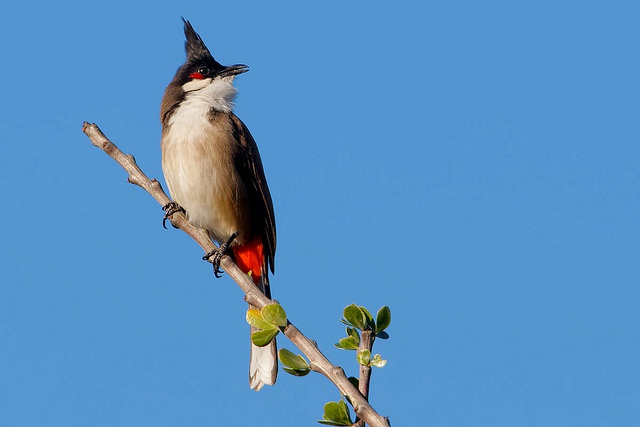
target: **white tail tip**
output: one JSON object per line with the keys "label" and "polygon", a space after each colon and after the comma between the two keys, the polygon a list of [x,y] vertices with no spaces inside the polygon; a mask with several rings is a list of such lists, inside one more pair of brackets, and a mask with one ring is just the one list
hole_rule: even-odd
{"label": "white tail tip", "polygon": [[264,385],[273,385],[276,381],[278,366],[277,357],[276,353],[277,349],[275,338],[271,343],[264,347],[258,347],[252,344],[251,345],[251,349],[249,373],[249,379],[250,387],[258,392]]}

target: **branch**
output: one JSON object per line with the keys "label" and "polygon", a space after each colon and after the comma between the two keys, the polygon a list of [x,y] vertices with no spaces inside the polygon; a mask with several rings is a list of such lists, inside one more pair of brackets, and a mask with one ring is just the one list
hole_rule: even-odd
{"label": "branch", "polygon": [[[284,335],[295,345],[300,349],[309,360],[312,369],[328,378],[351,403],[359,419],[363,420],[372,427],[390,427],[388,420],[376,412],[369,404],[367,400],[348,379],[340,367],[332,365],[318,348],[316,342],[307,338],[293,323],[289,322],[283,330]],[[145,190],[163,206],[171,201],[157,180],[148,178],[137,165],[134,156],[125,154],[103,134],[97,125],[84,122],[82,130],[96,147],[100,148],[122,166],[129,173],[128,182],[139,186]],[[260,290],[247,275],[242,272],[230,257],[224,256],[221,261],[220,265],[237,284],[245,294],[245,301],[261,309],[265,306],[272,303]],[[182,212],[175,212],[170,219],[173,225],[182,230],[194,239],[207,254],[216,248],[204,229],[195,226],[190,223]]]}
{"label": "branch", "polygon": [[[371,373],[371,366],[365,365],[360,365],[359,374],[359,390],[364,397],[368,400],[369,393],[369,389]],[[375,336],[373,331],[368,329],[362,331],[361,337],[361,341],[358,349],[358,353],[367,350],[371,353]]]}
{"label": "branch", "polygon": [[[359,390],[363,397],[368,401],[369,395],[369,390],[371,374],[372,370],[371,366],[359,364]],[[375,338],[374,331],[367,329],[362,331],[360,344],[357,352],[359,353],[367,349],[371,354]],[[360,416],[360,420],[356,420],[355,427],[364,427],[364,421]]]}

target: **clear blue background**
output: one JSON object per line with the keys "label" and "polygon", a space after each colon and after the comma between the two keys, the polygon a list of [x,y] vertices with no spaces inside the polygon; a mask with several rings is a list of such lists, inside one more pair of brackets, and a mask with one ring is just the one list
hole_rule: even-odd
{"label": "clear blue background", "polygon": [[640,116],[639,9],[634,2],[549,1],[301,2],[142,2],[32,1],[3,6],[0,34],[0,181],[3,193],[0,283],[0,426],[288,426],[315,425],[325,402],[340,396],[319,374],[302,379],[281,373],[277,386],[255,393],[247,385],[248,335],[242,294],[228,278],[214,280],[198,246],[183,233],[161,228],[161,207],[140,189],[126,183],[125,172],[81,134],[82,121],[96,122],[123,151],[134,154],[147,175],[161,179],[158,108],[163,91],[184,58],[181,16],[190,19],[220,63],[248,63],[252,70],[238,79],[237,111],[258,141],[275,204],[279,240],[273,291],[295,323],[351,375],[356,372],[352,354],[331,347],[344,332],[338,320],[343,307],[353,302],[375,309],[389,304],[393,314],[389,341],[376,342],[376,348],[390,363],[373,374],[372,404],[396,426],[640,426],[639,216]]}

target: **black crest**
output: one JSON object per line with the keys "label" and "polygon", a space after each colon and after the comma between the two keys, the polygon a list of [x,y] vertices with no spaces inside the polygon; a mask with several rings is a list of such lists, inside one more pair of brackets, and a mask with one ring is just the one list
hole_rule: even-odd
{"label": "black crest", "polygon": [[184,25],[184,31],[186,39],[185,48],[188,60],[210,59],[214,59],[210,52],[199,35],[195,31],[190,22],[182,18]]}

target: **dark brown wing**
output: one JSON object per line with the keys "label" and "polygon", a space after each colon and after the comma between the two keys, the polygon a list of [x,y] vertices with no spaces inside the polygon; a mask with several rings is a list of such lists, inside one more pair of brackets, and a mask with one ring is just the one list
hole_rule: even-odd
{"label": "dark brown wing", "polygon": [[274,260],[276,248],[276,233],[275,218],[271,196],[267,183],[257,145],[248,129],[238,117],[231,113],[230,118],[233,132],[236,139],[242,147],[236,155],[236,166],[242,177],[248,177],[244,183],[247,189],[250,201],[252,234],[260,234],[263,241],[266,267],[274,273]]}

